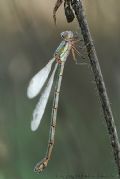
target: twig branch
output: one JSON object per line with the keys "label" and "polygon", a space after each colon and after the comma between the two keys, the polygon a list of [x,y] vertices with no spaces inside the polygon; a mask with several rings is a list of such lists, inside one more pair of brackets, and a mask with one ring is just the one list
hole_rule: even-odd
{"label": "twig branch", "polygon": [[88,54],[91,66],[94,76],[98,91],[101,102],[105,120],[106,120],[107,127],[111,143],[112,149],[113,149],[114,157],[118,169],[119,177],[120,175],[120,144],[118,138],[118,136],[114,120],[111,108],[105,85],[101,71],[99,63],[95,49],[93,42],[88,25],[84,12],[84,10],[82,0],[72,0],[71,4],[76,16],[79,23],[79,24],[84,41],[86,45],[86,47]]}

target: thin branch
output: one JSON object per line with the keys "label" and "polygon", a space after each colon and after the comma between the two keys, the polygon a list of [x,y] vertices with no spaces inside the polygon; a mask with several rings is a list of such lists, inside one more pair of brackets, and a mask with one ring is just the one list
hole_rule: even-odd
{"label": "thin branch", "polygon": [[104,115],[104,117],[106,121],[108,131],[111,143],[112,149],[113,149],[114,157],[118,169],[119,177],[120,175],[120,145],[116,128],[112,112],[109,100],[106,89],[105,85],[101,71],[98,59],[93,42],[90,32],[89,28],[85,15],[84,11],[83,4],[82,0],[72,0],[71,4],[77,18],[85,44],[86,44],[86,47],[88,54],[91,66],[94,76],[101,103]]}

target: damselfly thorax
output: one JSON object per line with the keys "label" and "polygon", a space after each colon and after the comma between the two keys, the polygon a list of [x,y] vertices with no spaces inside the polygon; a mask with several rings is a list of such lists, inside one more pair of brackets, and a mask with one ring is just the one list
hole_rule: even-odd
{"label": "damselfly thorax", "polygon": [[[59,67],[60,68],[58,76],[57,81],[54,92],[54,95],[53,104],[51,116],[50,133],[48,143],[47,151],[45,156],[44,159],[39,162],[35,167],[35,171],[39,173],[40,172],[47,166],[49,159],[50,161],[51,154],[53,147],[54,143],[54,139],[56,123],[57,112],[58,106],[59,96],[61,85],[64,67],[66,60],[71,51],[75,60],[76,60],[75,55],[75,51],[78,55],[79,54],[74,44],[79,40],[75,38],[73,32],[69,31],[66,31],[61,33],[62,41],[56,50],[54,54],[52,59],[48,62],[46,66],[43,68],[34,76],[33,77],[30,82],[27,91],[27,95],[29,98],[33,98],[38,95],[43,88],[44,85],[45,87],[35,108],[33,112],[33,118],[31,122],[31,129],[32,131],[36,131],[39,126],[45,110],[50,94],[57,68]],[[53,70],[46,86],[45,85],[50,73],[52,65],[55,63],[53,62],[56,62]]]}
{"label": "damselfly thorax", "polygon": [[[73,32],[69,31],[66,31],[61,33],[61,38],[62,36],[63,40],[58,47],[55,52],[54,55],[55,58],[58,63],[61,63],[62,61],[66,61],[67,58],[71,50],[72,54],[75,53],[72,51],[76,51],[76,52],[79,56],[77,49],[75,47],[75,43],[79,41],[78,37],[74,36]],[[74,59],[75,56],[73,54],[73,58],[75,61],[75,57]]]}
{"label": "damselfly thorax", "polygon": [[56,62],[60,63],[64,62],[67,58],[68,54],[69,55],[71,48],[71,44],[69,42],[63,41],[62,41],[59,46],[56,50],[54,54],[54,58],[56,59]]}

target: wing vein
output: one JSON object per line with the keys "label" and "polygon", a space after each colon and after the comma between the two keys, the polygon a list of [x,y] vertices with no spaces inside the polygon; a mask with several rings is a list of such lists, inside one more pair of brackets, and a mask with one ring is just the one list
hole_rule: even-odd
{"label": "wing vein", "polygon": [[46,81],[51,70],[51,67],[55,59],[54,58],[50,60],[44,68],[43,68],[35,75],[34,76],[31,80],[27,89],[27,94],[28,98],[33,98],[38,95],[38,94],[41,90]]}

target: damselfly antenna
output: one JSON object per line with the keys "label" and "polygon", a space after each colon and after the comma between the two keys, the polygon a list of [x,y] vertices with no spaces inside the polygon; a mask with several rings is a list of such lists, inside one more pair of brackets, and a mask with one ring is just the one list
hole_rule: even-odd
{"label": "damselfly antenna", "polygon": [[57,112],[58,106],[59,96],[62,79],[64,67],[66,60],[71,50],[74,55],[73,56],[75,59],[75,53],[73,52],[77,52],[74,46],[74,43],[77,41],[74,39],[74,35],[73,32],[69,31],[66,31],[61,33],[61,36],[63,40],[58,47],[55,52],[52,59],[49,61],[47,65],[43,68],[32,78],[30,82],[27,90],[27,94],[28,98],[33,98],[39,94],[46,82],[50,73],[52,64],[55,62],[56,62],[55,66],[51,75],[45,88],[42,93],[38,102],[33,112],[33,118],[31,122],[31,129],[32,131],[36,131],[39,126],[45,110],[50,94],[52,86],[54,79],[55,74],[58,67],[60,68],[59,74],[57,79],[57,83],[55,87],[53,103],[51,118],[50,131],[47,150],[46,154],[43,160],[42,160],[36,165],[34,170],[39,173],[40,172],[46,167],[50,158],[54,143],[54,139],[56,123]]}

